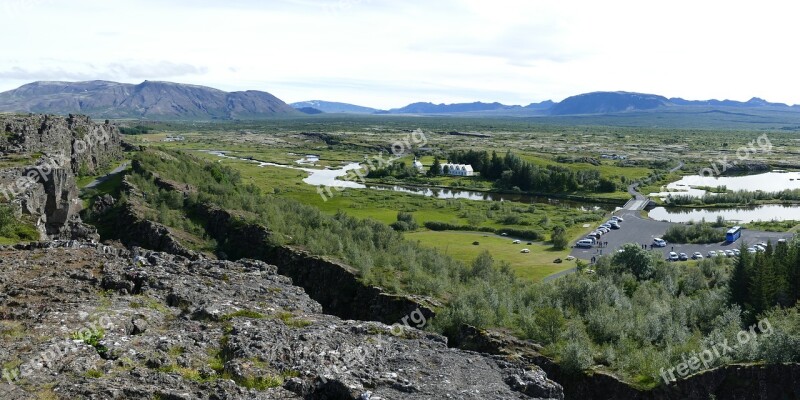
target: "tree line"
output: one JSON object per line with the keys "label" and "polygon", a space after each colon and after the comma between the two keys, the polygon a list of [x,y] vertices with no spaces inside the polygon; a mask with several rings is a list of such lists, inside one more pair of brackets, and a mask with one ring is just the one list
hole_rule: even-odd
{"label": "tree line", "polygon": [[504,156],[498,155],[496,151],[490,153],[484,150],[458,150],[449,153],[449,162],[460,164],[469,164],[484,178],[494,182],[499,188],[526,191],[558,193],[582,190],[594,192],[614,192],[617,188],[614,182],[606,178],[602,178],[598,170],[575,170],[565,167],[555,165],[539,166],[524,160],[509,150]]}
{"label": "tree line", "polygon": [[800,249],[796,242],[780,242],[774,245],[769,242],[765,252],[752,254],[747,251],[744,244],[741,249],[741,253],[734,264],[730,281],[730,300],[732,304],[737,304],[751,316],[755,316],[776,306],[787,307],[794,305],[800,298]]}

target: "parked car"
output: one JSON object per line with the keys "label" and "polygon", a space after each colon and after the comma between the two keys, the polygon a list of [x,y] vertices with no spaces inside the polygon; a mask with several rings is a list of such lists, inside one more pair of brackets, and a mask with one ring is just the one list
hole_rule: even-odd
{"label": "parked car", "polygon": [[524,253],[530,253],[530,250],[526,248],[523,249],[519,252]]}
{"label": "parked car", "polygon": [[479,242],[477,241],[475,241],[471,244],[475,245],[479,245]]}
{"label": "parked car", "polygon": [[653,245],[656,247],[665,247],[667,246],[667,242],[664,240],[660,238],[654,238],[653,241]]}
{"label": "parked car", "polygon": [[579,247],[583,247],[588,248],[592,247],[593,244],[592,241],[585,239],[581,239],[576,242],[576,246]]}
{"label": "parked car", "polygon": [[620,217],[616,216],[612,216],[612,219],[619,222],[624,222],[624,219]]}
{"label": "parked car", "polygon": [[612,222],[611,224],[610,222],[611,229],[620,229],[621,227],[618,223],[614,222]]}
{"label": "parked car", "polygon": [[567,256],[566,259],[567,261],[571,261],[575,259],[575,257],[570,255],[571,256]]}
{"label": "parked car", "polygon": [[679,258],[678,254],[674,252],[670,252],[668,258],[671,261],[678,261],[679,259]]}
{"label": "parked car", "polygon": [[503,236],[507,236],[509,235],[505,232],[503,232],[499,235]]}
{"label": "parked car", "polygon": [[763,242],[758,243],[757,245],[762,247],[766,249],[768,247],[767,243]]}
{"label": "parked car", "polygon": [[732,250],[735,256],[739,256],[741,253],[742,252],[738,249],[734,249]]}
{"label": "parked car", "polygon": [[752,247],[751,247],[747,249],[748,253],[749,253],[753,254],[757,252],[756,248]]}
{"label": "parked car", "polygon": [[788,241],[784,238],[779,239],[777,242],[780,243],[785,243]]}
{"label": "parked car", "polygon": [[515,244],[519,244],[520,242],[520,240],[515,240],[511,243]]}
{"label": "parked car", "polygon": [[707,255],[710,258],[716,257],[716,251],[712,250],[708,252]]}
{"label": "parked car", "polygon": [[610,228],[602,227],[602,226],[598,228],[598,230],[604,233],[605,235],[605,233],[609,233],[610,232]]}
{"label": "parked car", "polygon": [[702,260],[704,258],[702,254],[699,252],[694,252],[692,256],[692,259],[697,260]]}
{"label": "parked car", "polygon": [[754,246],[757,252],[765,252],[766,250],[766,248],[762,246],[758,245],[756,245]]}
{"label": "parked car", "polygon": [[685,253],[680,253],[679,256],[679,260],[682,261],[687,261],[689,258],[687,254]]}
{"label": "parked car", "polygon": [[725,253],[727,257],[734,257],[735,255],[736,254],[732,251],[734,250],[725,250]]}

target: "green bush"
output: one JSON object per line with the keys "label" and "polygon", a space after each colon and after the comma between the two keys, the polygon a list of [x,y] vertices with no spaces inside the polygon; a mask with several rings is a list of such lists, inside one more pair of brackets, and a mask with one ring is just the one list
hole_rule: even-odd
{"label": "green bush", "polygon": [[662,238],[668,242],[686,244],[686,243],[697,244],[717,243],[725,241],[725,234],[724,230],[714,228],[712,224],[704,222],[688,225],[674,225],[667,229]]}

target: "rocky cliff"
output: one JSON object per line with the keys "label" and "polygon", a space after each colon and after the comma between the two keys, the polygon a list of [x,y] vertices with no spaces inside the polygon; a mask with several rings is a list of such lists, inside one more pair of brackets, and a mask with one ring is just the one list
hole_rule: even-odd
{"label": "rocky cliff", "polygon": [[522,363],[447,347],[445,338],[408,327],[398,330],[382,323],[345,320],[322,313],[322,307],[269,264],[251,260],[229,261],[197,260],[135,248],[131,251],[102,245],[70,241],[0,248],[0,360],[4,366],[0,397],[4,399],[52,398],[63,399],[372,399],[563,399],[560,386],[546,379],[541,370],[528,368]]}
{"label": "rocky cliff", "polygon": [[92,229],[80,223],[79,212],[81,208],[75,177],[80,174],[91,175],[121,158],[120,135],[118,129],[107,121],[101,124],[95,123],[85,116],[60,117],[44,115],[17,116],[0,114],[0,202],[11,203],[18,212],[34,219],[43,237],[55,238],[92,237]]}

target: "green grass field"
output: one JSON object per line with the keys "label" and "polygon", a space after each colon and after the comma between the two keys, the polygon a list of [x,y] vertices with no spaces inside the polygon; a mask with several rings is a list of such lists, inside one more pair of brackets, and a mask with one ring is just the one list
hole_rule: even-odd
{"label": "green grass field", "polygon": [[[539,281],[549,275],[575,267],[575,261],[565,261],[559,265],[553,262],[557,258],[565,259],[569,254],[569,249],[560,251],[552,250],[551,246],[538,242],[528,245],[524,240],[519,244],[513,244],[513,238],[505,237],[493,234],[481,232],[447,231],[442,232],[423,231],[405,234],[406,239],[417,241],[423,245],[436,248],[448,255],[467,264],[471,263],[482,251],[488,250],[495,260],[508,262],[517,276],[522,279],[533,281]],[[523,248],[529,249],[530,253],[520,253]],[[480,245],[472,245],[476,240]]]}

